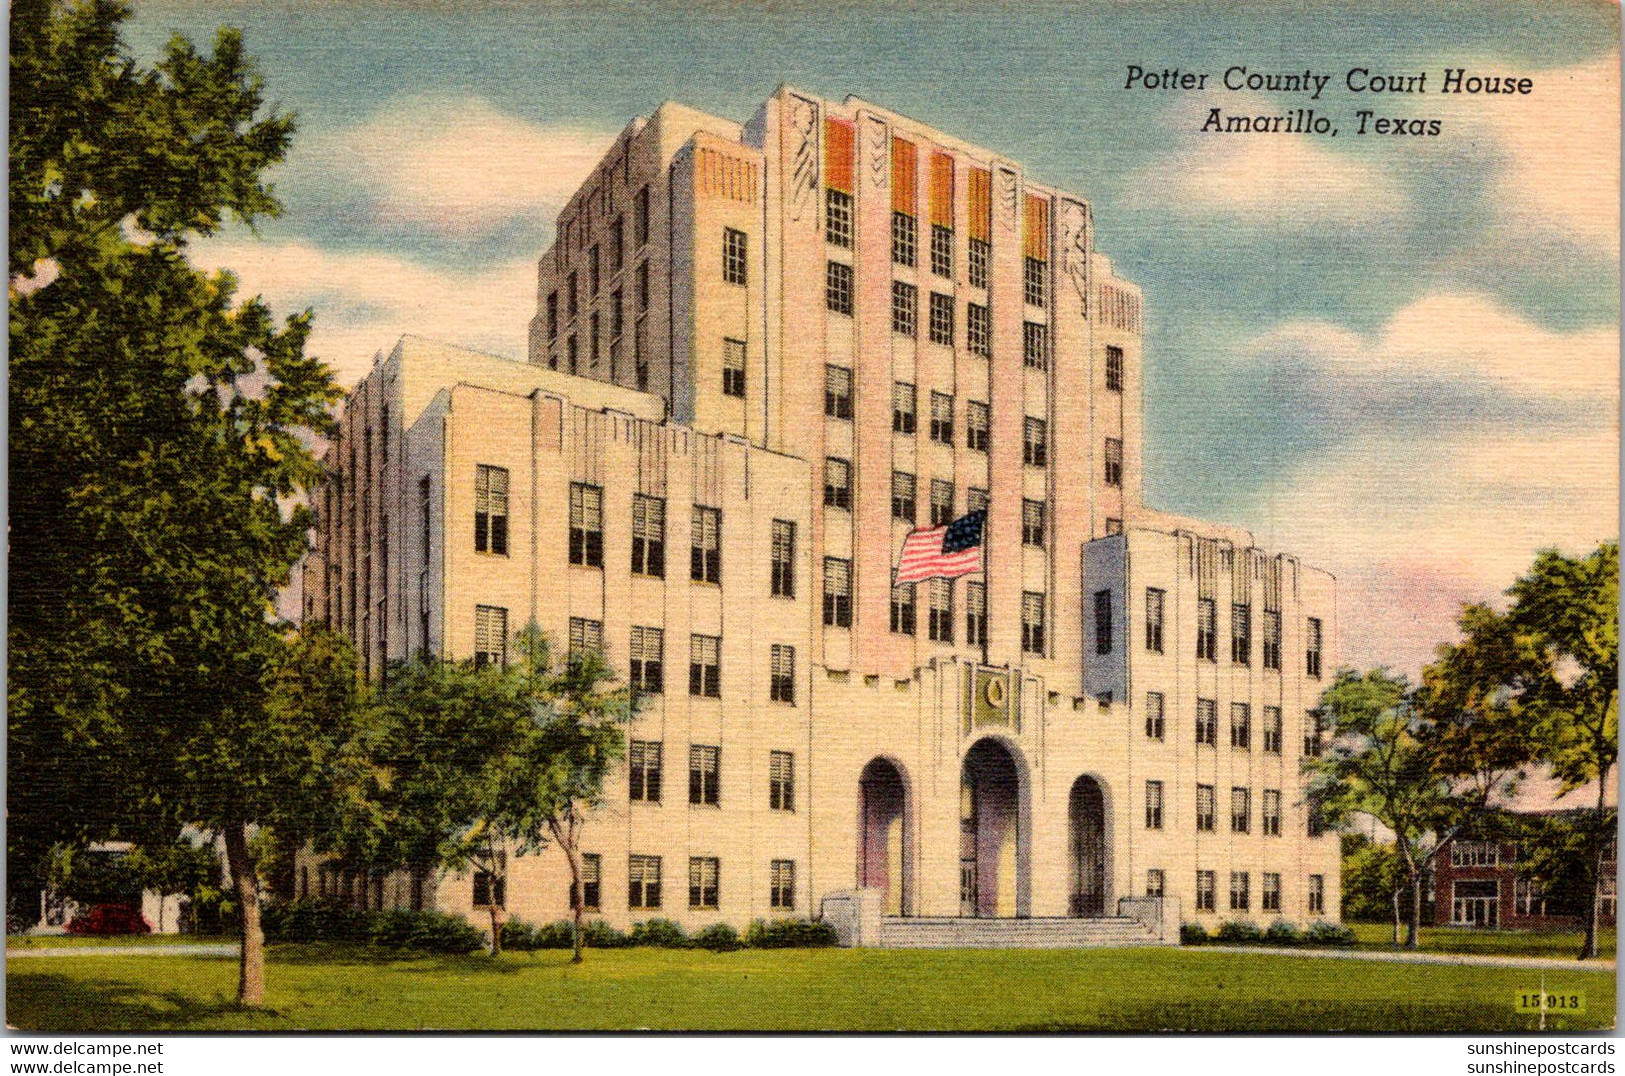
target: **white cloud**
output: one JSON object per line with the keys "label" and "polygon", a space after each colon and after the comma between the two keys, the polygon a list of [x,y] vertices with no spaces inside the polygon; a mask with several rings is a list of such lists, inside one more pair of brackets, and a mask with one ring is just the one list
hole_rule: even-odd
{"label": "white cloud", "polygon": [[563,206],[611,146],[617,133],[535,125],[498,111],[483,99],[428,97],[395,102],[363,123],[314,138],[299,155],[298,167],[315,174],[337,176],[361,190],[377,223],[394,227],[421,228],[448,237],[483,236],[517,219],[547,220]]}

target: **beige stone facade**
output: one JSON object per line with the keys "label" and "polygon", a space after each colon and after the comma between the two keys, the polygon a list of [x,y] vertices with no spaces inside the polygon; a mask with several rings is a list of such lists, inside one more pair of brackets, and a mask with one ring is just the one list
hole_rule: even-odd
{"label": "beige stone facade", "polygon": [[[619,926],[660,915],[690,926],[816,913],[825,894],[875,889],[893,916],[1112,916],[1124,897],[1165,896],[1191,921],[1336,919],[1339,900],[1336,834],[1314,835],[1298,767],[1316,741],[1312,711],[1335,666],[1335,588],[1327,574],[1254,548],[1245,531],[1166,515],[1142,505],[1141,294],[1097,251],[1089,203],[1031,180],[1017,163],[855,98],[832,103],[783,87],[744,126],[669,104],[630,126],[560,216],[554,245],[542,257],[526,364],[406,339],[352,393],[320,503],[320,540],[307,568],[306,616],[334,623],[362,646],[369,674],[422,647],[450,656],[501,655],[504,639],[533,620],[559,645],[598,645],[647,698],[629,733],[634,755],[583,838],[598,867],[597,915]],[[893,589],[891,576],[906,533],[986,508],[983,571],[951,581]],[[515,859],[505,904],[530,922],[564,917],[568,902],[562,856]],[[452,876],[437,887],[438,906],[470,912],[474,882]],[[368,889],[375,903],[405,899],[394,878]],[[308,863],[311,890],[340,884]],[[663,668],[657,691],[645,682],[651,653]],[[490,522],[500,484],[502,551]],[[590,516],[602,556],[584,553]]]}

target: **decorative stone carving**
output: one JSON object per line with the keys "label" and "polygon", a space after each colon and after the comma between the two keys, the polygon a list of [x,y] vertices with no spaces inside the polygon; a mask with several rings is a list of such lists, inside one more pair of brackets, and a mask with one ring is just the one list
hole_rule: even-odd
{"label": "decorative stone carving", "polygon": [[1070,281],[1081,305],[1081,317],[1089,317],[1089,302],[1090,214],[1088,205],[1063,198],[1060,215],[1060,250],[1065,274]]}
{"label": "decorative stone carving", "polygon": [[888,174],[890,154],[890,140],[887,128],[883,121],[875,117],[865,117],[863,131],[863,140],[869,177],[875,189],[884,189],[888,184]]}
{"label": "decorative stone carving", "polygon": [[789,118],[790,133],[795,143],[791,156],[791,219],[800,222],[810,217],[816,222],[817,214],[817,188],[819,180],[818,107],[814,101],[791,94]]}

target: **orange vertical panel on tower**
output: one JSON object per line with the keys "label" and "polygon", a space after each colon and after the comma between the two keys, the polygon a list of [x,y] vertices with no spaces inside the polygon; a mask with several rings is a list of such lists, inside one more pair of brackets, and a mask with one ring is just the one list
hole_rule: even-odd
{"label": "orange vertical panel on tower", "polygon": [[989,241],[991,237],[991,172],[985,169],[973,168],[969,174],[969,210],[968,231],[970,238],[981,241]]}
{"label": "orange vertical panel on tower", "polygon": [[1024,253],[1026,257],[1042,261],[1047,261],[1049,241],[1049,203],[1047,199],[1028,194],[1025,205],[1024,240]]}
{"label": "orange vertical panel on tower", "polygon": [[912,142],[893,137],[891,150],[892,168],[892,207],[894,211],[913,216],[917,214],[917,148]]}
{"label": "orange vertical panel on tower", "polygon": [[952,228],[954,186],[954,169],[952,157],[948,153],[934,152],[931,159],[930,172],[930,223]]}
{"label": "orange vertical panel on tower", "polygon": [[827,187],[852,194],[853,186],[855,147],[854,125],[850,122],[826,117],[825,124],[825,182]]}

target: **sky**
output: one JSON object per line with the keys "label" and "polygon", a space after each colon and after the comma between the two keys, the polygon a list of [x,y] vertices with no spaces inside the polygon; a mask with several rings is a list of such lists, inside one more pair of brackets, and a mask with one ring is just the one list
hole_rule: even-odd
{"label": "sky", "polygon": [[[312,347],[350,385],[406,331],[522,359],[537,258],[551,240],[551,220],[625,123],[670,98],[741,121],[782,81],[834,99],[853,93],[1022,162],[1031,175],[1092,201],[1099,247],[1145,292],[1145,499],[1155,507],[1249,527],[1262,547],[1290,551],[1338,576],[1341,662],[1416,673],[1453,629],[1462,602],[1495,600],[1544,546],[1581,554],[1618,535],[1620,6],[1597,2],[1429,3],[773,3],[182,3],[140,2],[126,38],[145,60],[175,31],[205,42],[221,24],[242,28],[275,107],[298,114],[299,135],[274,177],[285,214],[200,244],[198,262],[231,268],[279,311],[316,310]],[[1339,133],[1216,134],[1200,130],[1213,107],[1228,115],[1283,115],[1311,107]],[[1268,74],[1313,72],[1331,77],[1321,96],[1222,88],[1232,67]],[[1441,94],[1447,68],[1530,80],[1530,94]],[[1202,91],[1127,88],[1129,65],[1210,75]],[[1384,77],[1428,73],[1422,94],[1353,93],[1344,79],[1356,67]],[[1439,120],[1437,135],[1356,133],[1362,108],[1378,118]]]}

